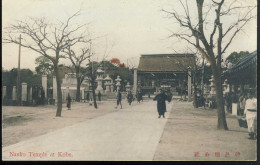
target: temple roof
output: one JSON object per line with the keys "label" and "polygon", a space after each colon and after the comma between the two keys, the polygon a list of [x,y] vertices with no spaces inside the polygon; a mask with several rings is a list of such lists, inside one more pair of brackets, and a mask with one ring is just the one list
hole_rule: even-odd
{"label": "temple roof", "polygon": [[188,66],[189,67],[194,68],[195,63],[195,59],[194,54],[143,54],[145,55],[141,55],[138,67],[138,71],[151,72],[180,72],[187,71]]}
{"label": "temple roof", "polygon": [[226,76],[230,76],[232,74],[240,72],[242,70],[244,70],[256,63],[257,57],[257,51],[255,51],[253,52],[241,59],[233,66],[229,69],[222,75]]}
{"label": "temple roof", "polygon": [[255,51],[253,52],[241,59],[233,66],[225,72],[223,74],[224,79],[227,78],[230,83],[235,84],[254,84],[256,83],[257,67],[257,51]]}

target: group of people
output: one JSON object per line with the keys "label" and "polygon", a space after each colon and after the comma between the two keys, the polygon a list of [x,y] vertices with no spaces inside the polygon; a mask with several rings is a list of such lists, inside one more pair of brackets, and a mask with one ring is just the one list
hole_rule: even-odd
{"label": "group of people", "polygon": [[[157,109],[159,116],[158,118],[162,117],[165,118],[166,106],[165,102],[167,101],[170,102],[172,98],[172,94],[169,92],[168,91],[166,95],[162,89],[158,90],[160,91],[159,94],[156,95],[153,100],[156,100],[157,102]],[[119,104],[121,108],[122,110],[122,102],[121,104],[122,99],[122,95],[120,91],[117,91],[116,96],[116,107],[114,108],[118,108]],[[130,106],[134,98],[134,97],[130,90],[127,94],[127,100]],[[66,98],[67,104],[67,106],[68,110],[71,110],[71,98],[69,92]],[[141,103],[139,102],[142,100],[143,102],[142,94],[141,92],[137,92],[136,96],[137,102]],[[99,97],[99,94],[98,95]],[[100,101],[100,98],[99,99]]]}
{"label": "group of people", "polygon": [[[120,91],[118,91],[116,95],[117,102],[117,106],[114,108],[117,108],[120,104],[122,110],[122,105],[121,101],[122,99],[122,95]],[[133,103],[134,97],[131,91],[128,92],[126,97],[129,105],[131,105],[132,101]],[[143,102],[142,93],[138,91],[136,95],[136,99],[139,104],[142,99]]]}

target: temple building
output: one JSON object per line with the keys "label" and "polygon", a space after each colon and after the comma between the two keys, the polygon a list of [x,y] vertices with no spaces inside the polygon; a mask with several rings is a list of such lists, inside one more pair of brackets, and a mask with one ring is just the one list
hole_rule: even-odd
{"label": "temple building", "polygon": [[257,51],[254,51],[240,60],[233,66],[223,73],[223,75],[222,75],[224,80],[226,79],[230,87],[230,92],[233,92],[238,93],[238,91],[242,91],[241,92],[249,88],[251,88],[256,89],[257,85]]}
{"label": "temple building", "polygon": [[134,94],[137,90],[142,90],[143,93],[150,93],[150,94],[158,92],[158,90],[162,88],[166,90],[170,90],[173,95],[178,95],[178,90],[184,89],[188,94],[191,98],[191,74],[190,70],[194,69],[195,63],[195,59],[194,54],[144,54],[146,55],[141,55],[138,67],[134,72],[134,85],[133,90]]}

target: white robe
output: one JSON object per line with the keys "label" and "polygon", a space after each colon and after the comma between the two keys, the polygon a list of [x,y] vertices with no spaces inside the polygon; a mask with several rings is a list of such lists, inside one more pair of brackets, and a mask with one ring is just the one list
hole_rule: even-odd
{"label": "white robe", "polygon": [[248,111],[248,109],[253,109],[257,110],[257,99],[255,98],[251,98],[253,99],[247,99],[245,105],[245,110],[244,114],[246,114],[247,123],[248,127],[248,132],[251,133],[256,133],[257,131],[257,111]]}

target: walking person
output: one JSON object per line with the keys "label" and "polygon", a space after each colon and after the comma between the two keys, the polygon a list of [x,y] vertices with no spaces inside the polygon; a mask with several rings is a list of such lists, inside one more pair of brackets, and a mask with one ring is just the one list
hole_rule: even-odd
{"label": "walking person", "polygon": [[245,93],[243,92],[239,98],[239,105],[240,115],[243,116],[244,114],[245,105],[246,99]]}
{"label": "walking person", "polygon": [[143,95],[142,90],[139,94],[140,96],[140,101],[141,99],[143,103]]}
{"label": "walking person", "polygon": [[87,92],[86,99],[88,103],[90,99],[89,95],[89,92]]}
{"label": "walking person", "polygon": [[68,109],[66,110],[71,110],[71,98],[69,92],[66,98],[67,103],[67,107]]}
{"label": "walking person", "polygon": [[98,100],[101,101],[101,94],[99,90],[98,95]]}
{"label": "walking person", "polygon": [[157,109],[159,116],[158,118],[160,118],[162,115],[164,119],[165,117],[165,115],[164,115],[166,111],[166,106],[165,101],[167,100],[167,96],[163,91],[162,89],[158,90],[161,92],[157,95],[155,97],[153,100],[157,100]]}
{"label": "walking person", "polygon": [[140,102],[142,98],[141,99],[141,94],[138,90],[136,96],[136,98],[138,103],[140,103]]}
{"label": "walking person", "polygon": [[116,95],[117,101],[117,106],[114,108],[117,108],[120,103],[120,105],[122,110],[122,103],[121,105],[122,96],[120,91],[118,90]]}
{"label": "walking person", "polygon": [[133,95],[130,90],[128,94],[127,95],[127,99],[130,106],[133,100]]}
{"label": "walking person", "polygon": [[249,139],[256,139],[257,137],[257,100],[254,96],[254,91],[249,91],[248,96],[248,98],[245,103],[245,110],[244,114],[246,117],[248,127]]}

